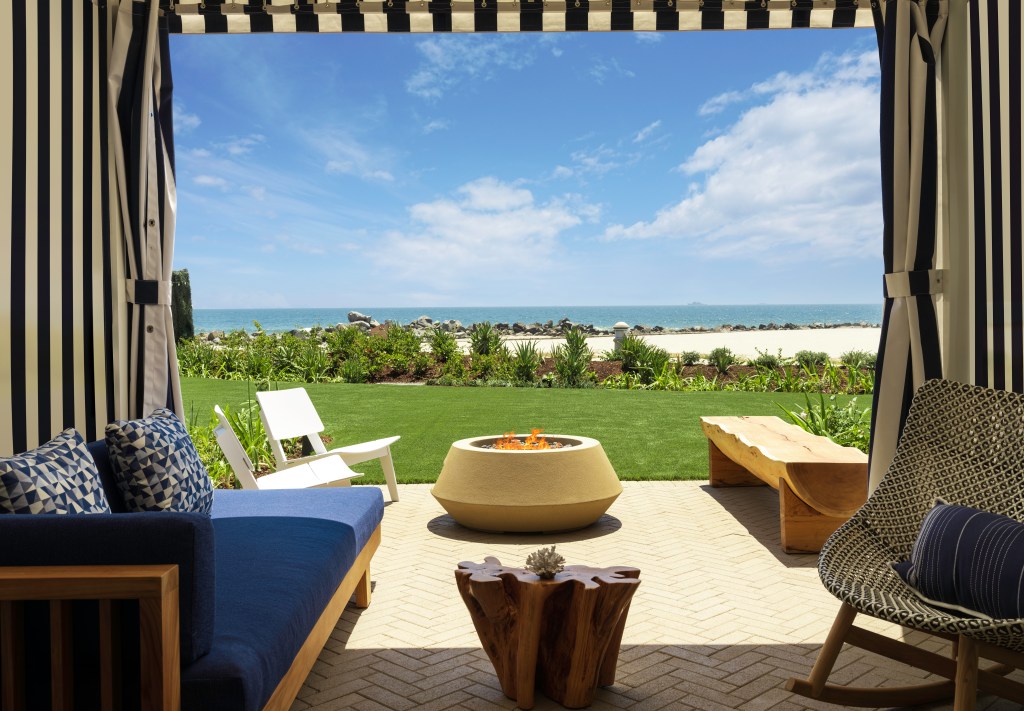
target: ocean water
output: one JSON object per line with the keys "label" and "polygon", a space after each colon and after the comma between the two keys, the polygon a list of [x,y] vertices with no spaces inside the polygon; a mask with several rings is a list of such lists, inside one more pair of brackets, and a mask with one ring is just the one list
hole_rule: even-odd
{"label": "ocean water", "polygon": [[661,326],[669,328],[713,328],[725,325],[755,326],[772,323],[780,325],[790,323],[798,325],[851,323],[877,325],[882,317],[882,303],[866,304],[707,305],[694,303],[674,306],[574,306],[526,307],[356,307],[337,309],[298,308],[292,309],[194,309],[194,324],[197,332],[228,331],[240,329],[253,330],[253,321],[258,321],[267,332],[279,332],[300,328],[348,323],[347,315],[350,310],[358,311],[380,321],[392,320],[405,324],[425,314],[437,321],[455,319],[466,325],[486,321],[493,323],[541,323],[568,318],[572,321],[609,329],[620,320],[632,325]]}

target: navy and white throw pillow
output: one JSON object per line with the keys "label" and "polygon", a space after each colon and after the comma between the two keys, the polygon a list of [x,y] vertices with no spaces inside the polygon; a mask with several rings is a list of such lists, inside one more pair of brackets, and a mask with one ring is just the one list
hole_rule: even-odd
{"label": "navy and white throw pillow", "polygon": [[0,513],[29,514],[110,513],[109,504],[101,484],[96,464],[80,434],[73,429],[68,429],[36,449],[12,457],[0,458]]}
{"label": "navy and white throw pillow", "polygon": [[105,437],[116,481],[129,511],[169,511],[210,513],[213,499],[212,484],[184,424],[168,409],[157,409],[149,417],[130,421],[119,420],[107,425]]}
{"label": "navy and white throw pillow", "polygon": [[913,588],[922,600],[936,606],[984,619],[1024,618],[1024,524],[1005,516],[962,506],[948,504],[939,500],[926,516],[909,560],[893,564],[895,571]]}

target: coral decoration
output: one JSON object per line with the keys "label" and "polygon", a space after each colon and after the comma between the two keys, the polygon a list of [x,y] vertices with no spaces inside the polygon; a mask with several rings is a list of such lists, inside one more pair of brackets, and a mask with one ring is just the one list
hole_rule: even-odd
{"label": "coral decoration", "polygon": [[530,554],[527,558],[525,568],[539,576],[542,579],[549,580],[554,578],[556,574],[564,570],[565,558],[555,552],[556,545],[548,548],[542,548]]}
{"label": "coral decoration", "polygon": [[562,444],[548,442],[546,438],[540,435],[544,430],[537,428],[533,428],[530,435],[523,440],[516,438],[515,432],[509,432],[504,434],[502,439],[496,440],[493,446],[496,449],[507,450],[540,450],[561,448]]}

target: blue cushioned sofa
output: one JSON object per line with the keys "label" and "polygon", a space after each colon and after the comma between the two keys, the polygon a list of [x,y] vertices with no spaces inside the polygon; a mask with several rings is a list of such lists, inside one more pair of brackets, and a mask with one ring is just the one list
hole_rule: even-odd
{"label": "blue cushioned sofa", "polygon": [[[188,513],[124,513],[121,497],[113,481],[104,443],[90,443],[113,514],[0,516],[1,572],[19,566],[176,566],[179,632],[180,650],[180,688],[158,690],[163,702],[155,707],[175,707],[179,692],[182,709],[248,710],[289,707],[353,593],[359,606],[369,604],[370,583],[369,560],[379,544],[384,498],[373,486],[308,490],[216,491],[211,516]],[[74,707],[93,707],[93,703],[78,696],[91,690],[83,679],[72,690]],[[32,708],[32,669],[26,671],[25,705]],[[97,656],[78,654],[73,665],[76,674]],[[47,694],[65,693],[53,685],[36,703],[43,707],[51,705]],[[36,624],[33,610],[27,606],[22,616],[26,627]],[[135,683],[146,699],[146,672]],[[135,654],[122,650],[120,659],[132,659]],[[177,670],[164,670],[172,679]],[[75,639],[76,650],[84,640]]]}

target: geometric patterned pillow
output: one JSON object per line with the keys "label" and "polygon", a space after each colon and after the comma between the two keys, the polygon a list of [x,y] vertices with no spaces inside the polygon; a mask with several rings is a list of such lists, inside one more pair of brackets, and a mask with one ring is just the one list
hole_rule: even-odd
{"label": "geometric patterned pillow", "polygon": [[105,438],[115,478],[129,511],[168,511],[210,513],[213,499],[212,484],[184,424],[168,409],[158,409],[146,418],[129,421],[116,421],[107,425]]}
{"label": "geometric patterned pillow", "polygon": [[110,508],[101,484],[96,464],[80,434],[73,429],[68,429],[36,449],[12,457],[0,458],[0,513],[28,514],[45,513],[65,514],[70,513],[110,513]]}

